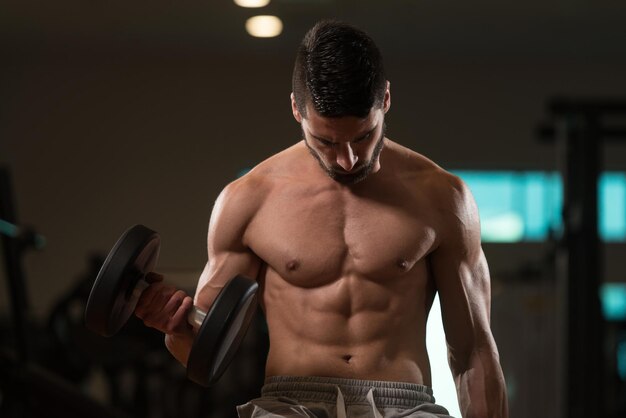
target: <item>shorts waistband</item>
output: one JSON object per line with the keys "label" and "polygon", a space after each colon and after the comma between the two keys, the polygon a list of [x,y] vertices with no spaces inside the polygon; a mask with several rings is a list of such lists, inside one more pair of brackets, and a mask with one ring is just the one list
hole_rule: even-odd
{"label": "shorts waistband", "polygon": [[368,404],[367,396],[371,392],[377,406],[382,408],[393,407],[408,408],[424,403],[435,403],[432,388],[422,385],[404,382],[365,380],[308,376],[273,376],[266,379],[262,391],[262,396],[283,396],[301,401],[324,402],[336,402],[339,389],[345,400],[346,404]]}

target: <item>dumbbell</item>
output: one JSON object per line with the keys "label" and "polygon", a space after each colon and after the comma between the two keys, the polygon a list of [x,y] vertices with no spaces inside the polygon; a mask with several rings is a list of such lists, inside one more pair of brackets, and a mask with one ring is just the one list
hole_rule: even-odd
{"label": "dumbbell", "polygon": [[[142,293],[150,285],[145,279],[146,274],[154,270],[160,248],[160,237],[158,233],[142,225],[135,225],[123,233],[109,253],[96,278],[90,293],[84,316],[87,328],[100,335],[107,337],[115,335],[130,318]],[[189,311],[188,320],[193,327],[198,329],[189,356],[187,366],[187,377],[202,386],[210,386],[218,380],[232,360],[243,339],[256,311],[258,284],[253,280],[239,275],[232,278],[219,293],[208,312],[204,312],[195,306]]]}

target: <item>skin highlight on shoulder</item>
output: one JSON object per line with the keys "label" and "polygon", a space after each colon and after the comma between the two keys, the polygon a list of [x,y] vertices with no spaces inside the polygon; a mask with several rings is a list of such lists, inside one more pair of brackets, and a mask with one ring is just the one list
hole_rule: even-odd
{"label": "skin highlight on shoulder", "polygon": [[240,179],[245,179],[251,183],[259,186],[270,187],[275,182],[281,179],[296,180],[307,174],[310,167],[313,166],[311,159],[303,144],[303,141],[300,141],[278,153],[271,156],[258,164]]}
{"label": "skin highlight on shoulder", "polygon": [[388,173],[392,181],[400,181],[405,183],[414,189],[419,189],[422,191],[427,191],[441,186],[447,177],[451,175],[441,167],[425,156],[419,153],[401,145],[387,138],[385,141],[385,147],[381,155],[381,172]]}

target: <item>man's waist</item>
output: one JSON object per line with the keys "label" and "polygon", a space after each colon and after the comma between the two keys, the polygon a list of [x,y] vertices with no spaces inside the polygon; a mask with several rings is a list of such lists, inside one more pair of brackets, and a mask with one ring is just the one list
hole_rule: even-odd
{"label": "man's waist", "polygon": [[261,394],[265,397],[285,397],[295,399],[299,401],[326,402],[335,403],[339,390],[344,398],[346,403],[351,404],[368,403],[367,396],[371,392],[377,405],[384,407],[393,407],[404,408],[411,407],[423,402],[434,403],[433,391],[429,386],[406,382],[354,379],[331,377],[307,376],[272,376],[267,378]]}
{"label": "man's waist", "polygon": [[280,375],[285,376],[320,376],[378,381],[397,381],[428,385],[430,381],[429,366],[426,350],[385,350],[386,346],[375,347],[345,347],[337,346],[333,347],[319,346],[312,344],[301,345],[296,349],[269,344],[271,348],[268,358],[266,370],[266,376]]}

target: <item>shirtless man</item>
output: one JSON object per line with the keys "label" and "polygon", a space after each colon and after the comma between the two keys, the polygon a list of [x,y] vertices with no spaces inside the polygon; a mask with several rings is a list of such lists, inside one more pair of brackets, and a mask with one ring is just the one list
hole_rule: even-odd
{"label": "shirtless man", "polygon": [[[307,33],[298,51],[293,79],[292,112],[303,131],[303,140],[263,162],[246,175],[227,186],[216,201],[209,226],[207,264],[199,280],[194,304],[207,310],[223,285],[238,273],[258,280],[260,298],[269,329],[270,348],[266,366],[266,381],[261,397],[237,408],[241,417],[369,416],[449,417],[446,409],[434,403],[425,337],[427,317],[435,295],[439,292],[451,368],[464,418],[506,418],[508,414],[504,380],[490,326],[490,285],[488,268],[481,246],[478,210],[465,184],[423,156],[385,137],[384,117],[390,106],[390,92],[377,47],[365,33],[338,22],[320,22]],[[135,312],[145,323],[166,333],[166,347],[185,365],[194,335],[185,318],[194,301],[183,292],[164,285],[157,274],[150,277],[155,282],[143,295]]]}

